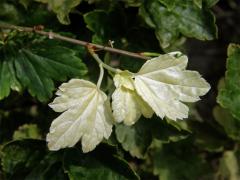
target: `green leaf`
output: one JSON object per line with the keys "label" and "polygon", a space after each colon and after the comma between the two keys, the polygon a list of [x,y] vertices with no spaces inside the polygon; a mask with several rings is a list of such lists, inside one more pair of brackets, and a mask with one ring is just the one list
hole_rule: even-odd
{"label": "green leaf", "polygon": [[158,175],[160,180],[187,180],[200,179],[204,177],[208,177],[209,175],[209,171],[210,167],[208,163],[207,163],[193,150],[191,145],[189,143],[183,142],[179,141],[181,142],[167,144],[163,144],[155,150],[155,152],[153,156],[154,166],[154,174]]}
{"label": "green leaf", "polygon": [[221,152],[223,151],[225,146],[226,146],[229,139],[224,135],[219,132],[213,127],[205,122],[189,121],[188,124],[194,134],[194,144],[200,149],[211,152]]}
{"label": "green leaf", "polygon": [[216,106],[213,110],[213,112],[215,119],[223,128],[228,136],[234,140],[239,141],[240,141],[240,121],[234,118],[230,113],[230,112],[225,109],[220,107],[221,106]]}
{"label": "green leaf", "polygon": [[14,132],[13,137],[14,140],[25,139],[29,138],[34,139],[41,139],[41,136],[40,131],[37,125],[35,124],[25,124],[21,126]]}
{"label": "green leaf", "polygon": [[81,0],[34,0],[36,1],[44,3],[48,3],[49,6],[57,15],[58,20],[63,24],[67,25],[70,24],[69,14],[73,8],[74,8],[81,3]]}
{"label": "green leaf", "polygon": [[117,140],[118,140],[126,151],[129,151],[132,156],[139,158],[144,158],[144,156],[148,149],[152,141],[152,136],[151,131],[152,125],[153,124],[148,122],[152,120],[150,120],[142,118],[135,124],[131,126],[127,126],[123,124],[120,124],[116,125],[116,129],[115,131]]}
{"label": "green leaf", "polygon": [[159,0],[159,2],[160,2],[165,6],[167,7],[170,12],[176,5],[177,3],[177,0],[167,1],[169,0]]}
{"label": "green leaf", "polygon": [[118,155],[116,147],[105,144],[100,145],[96,150],[92,152],[87,154],[83,154],[80,149],[74,148],[70,148],[56,152],[47,152],[46,145],[45,141],[35,140],[30,139],[26,139],[22,140],[13,141],[5,145],[2,149],[1,156],[2,162],[2,166],[5,174],[7,178],[16,179],[23,179],[30,180],[34,179],[39,180],[45,179],[58,180],[67,179],[65,175],[68,175],[70,179],[94,179],[98,180],[103,179],[109,180],[116,179],[127,179],[140,179],[137,175],[130,167],[125,160]]}
{"label": "green leaf", "polygon": [[61,151],[57,151],[59,152],[51,152],[47,154],[43,157],[42,158],[35,167],[33,167],[29,173],[25,178],[25,180],[43,180],[47,179],[56,180],[63,180],[67,179],[67,178],[62,166],[62,160],[63,152]]}
{"label": "green leaf", "polygon": [[1,8],[0,15],[0,22],[4,22],[3,21],[10,23],[14,23],[15,24],[22,20],[18,18],[21,18],[19,17],[20,15],[16,7],[12,4],[4,2],[1,2],[0,5],[0,10]]}
{"label": "green leaf", "polygon": [[209,8],[215,5],[219,0],[202,0],[204,5]]}
{"label": "green leaf", "polygon": [[222,158],[220,159],[220,163],[218,173],[217,171],[216,179],[221,179],[236,180],[240,179],[240,175],[239,158],[239,152],[229,151],[230,150],[226,151],[225,151]]}
{"label": "green leaf", "polygon": [[240,68],[240,60],[239,62],[240,56],[240,45],[234,44],[230,44],[228,47],[228,53],[227,64],[226,66],[227,70],[225,74],[225,87],[220,89],[217,99],[217,102],[224,108],[228,109],[233,116],[235,118],[239,120],[240,120],[240,72],[239,74]]}
{"label": "green leaf", "polygon": [[17,0],[15,1],[7,1],[2,3],[2,1],[1,0],[0,9],[1,9],[0,16],[0,22],[5,23],[11,23],[15,25],[21,24],[22,25],[31,26],[35,26],[41,24],[43,24],[47,26],[47,28],[58,29],[59,25],[59,23],[54,13],[48,11],[47,6],[38,3],[32,2],[35,0]]}
{"label": "green leaf", "polygon": [[[84,20],[86,24],[88,29],[90,29],[93,33],[92,42],[100,44],[107,45],[111,39],[114,43],[113,46],[121,49],[125,49],[129,51],[136,52],[152,51],[157,52],[161,52],[158,41],[156,38],[153,30],[141,25],[140,19],[136,18],[136,14],[132,13],[121,7],[117,6],[108,11],[100,10],[96,10],[88,12],[89,13],[84,14]],[[127,69],[136,72],[140,68],[144,61],[135,61],[132,57],[124,56],[120,56],[116,54],[111,54],[112,64],[119,64],[119,68],[123,69]]]}
{"label": "green leaf", "polygon": [[209,8],[215,5],[219,0],[193,0],[194,3],[200,8],[202,8],[202,6]]}
{"label": "green leaf", "polygon": [[124,34],[126,30],[126,18],[124,13],[122,9],[121,8],[117,8],[109,12],[107,12],[103,10],[97,10],[91,11],[85,14],[84,15],[83,17],[88,29],[95,33],[94,34],[91,40],[95,43],[104,44],[108,43],[109,40],[119,40],[115,42],[120,44],[120,39],[124,37]]}
{"label": "green leaf", "polygon": [[12,89],[16,91],[21,91],[22,87],[20,83],[19,82],[16,77],[16,73],[14,69],[14,66],[13,61],[9,60],[11,61],[0,61],[0,88],[0,100],[6,97],[10,94],[10,90]]}
{"label": "green leaf", "polygon": [[77,52],[74,50],[56,43],[51,42],[51,40],[46,40],[39,43],[34,43],[20,47],[16,47],[15,45],[7,45],[0,49],[1,54],[2,53],[0,64],[0,74],[3,74],[0,78],[0,100],[8,96],[11,88],[12,89],[17,91],[21,91],[21,87],[27,87],[29,92],[32,96],[36,96],[40,101],[47,101],[52,95],[52,91],[55,89],[53,80],[58,81],[65,81],[69,77],[73,78],[76,77],[81,77],[86,74],[87,70],[85,64],[82,63],[81,59],[76,56]]}
{"label": "green leaf", "polygon": [[46,151],[46,148],[45,141],[27,139],[29,140],[19,141],[13,141],[3,146],[1,154],[2,164],[3,169],[7,176],[11,176],[14,180],[14,177],[18,177],[18,175],[25,175],[33,168],[37,165],[42,158]]}
{"label": "green leaf", "polygon": [[127,126],[123,124],[120,124],[116,125],[116,131],[115,131],[118,142],[121,143],[122,147],[127,151],[133,156],[139,158],[145,158],[145,155],[148,149],[152,142],[153,138],[165,143],[174,142],[184,139],[188,137],[190,131],[185,127],[180,125],[180,123],[178,126],[178,122],[174,123],[171,123],[172,120],[167,121],[166,119],[162,120],[155,116],[153,118],[149,119],[147,119],[143,117],[135,124],[131,126]]}
{"label": "green leaf", "polygon": [[202,8],[202,2],[203,4],[202,0],[193,0],[194,3],[200,8]]}
{"label": "green leaf", "polygon": [[215,18],[211,12],[208,8],[204,8],[200,9],[193,1],[186,1],[182,2],[181,0],[167,1],[169,0],[162,0],[158,1],[150,0],[140,7],[140,14],[144,19],[147,24],[151,27],[155,29],[155,32],[160,44],[163,48],[166,48],[173,44],[183,35],[187,37],[193,37],[202,40],[211,40],[217,37],[217,29],[215,23]]}
{"label": "green leaf", "polygon": [[64,161],[64,166],[65,170],[68,174],[68,175],[71,180],[86,179],[102,180],[102,179],[106,180],[110,180],[117,179],[115,180],[139,179],[135,173],[124,160],[119,157],[113,149],[106,146],[99,147],[94,151],[90,153],[86,154],[81,153],[81,151],[75,148],[65,150]]}
{"label": "green leaf", "polygon": [[86,27],[90,30],[94,32],[95,33],[93,36],[92,41],[95,43],[103,44],[104,42],[105,37],[109,37],[109,34],[108,29],[106,26],[106,24],[110,24],[108,17],[108,15],[105,11],[101,10],[96,10],[89,12],[83,15],[84,19],[84,20],[87,25]]}
{"label": "green leaf", "polygon": [[32,0],[19,0],[19,3],[23,5],[25,9],[27,9],[31,1]]}
{"label": "green leaf", "polygon": [[46,145],[45,141],[29,139],[24,139],[26,140],[21,140],[13,141],[3,146],[2,151],[2,166],[7,179],[12,179],[41,180],[45,179],[58,180],[67,179],[62,167],[62,159],[63,153],[62,151],[56,152],[47,152]]}
{"label": "green leaf", "polygon": [[182,130],[181,126],[178,126],[174,123],[169,123],[166,119],[162,120],[158,118],[154,121],[153,120],[152,118],[151,121],[153,121],[153,122],[151,130],[154,138],[161,141],[162,142],[168,143],[171,142],[175,142],[179,141],[188,137],[190,133],[190,131],[183,128]]}

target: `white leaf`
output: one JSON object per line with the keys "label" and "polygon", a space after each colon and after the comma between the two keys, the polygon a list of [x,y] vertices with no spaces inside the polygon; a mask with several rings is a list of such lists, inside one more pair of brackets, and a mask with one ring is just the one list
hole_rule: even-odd
{"label": "white leaf", "polygon": [[140,117],[142,113],[145,117],[149,118],[151,117],[153,113],[152,109],[148,106],[136,92],[134,86],[134,82],[132,78],[132,74],[127,71],[124,71],[120,73],[115,75],[114,79],[114,83],[116,87],[117,87],[112,96],[112,103],[113,113],[114,119],[118,122],[123,122],[127,125],[133,125]]}
{"label": "white leaf", "polygon": [[178,67],[182,70],[186,69],[186,68],[188,61],[187,56],[183,55],[178,58],[174,57],[174,56],[169,54],[165,54],[155,58],[153,58],[145,62],[145,63],[141,68],[138,73],[139,74],[144,74],[157,72],[162,70],[165,69],[172,67]]}
{"label": "white leaf", "polygon": [[96,85],[88,81],[77,79],[72,79],[67,83],[63,83],[59,88],[56,94],[59,96],[49,105],[52,109],[58,112],[64,112],[52,122],[47,138],[48,146],[50,150],[58,150],[62,148],[68,147],[72,147],[81,139],[82,146],[83,152],[88,152],[94,149],[104,138],[108,139],[111,133],[112,129],[112,114],[109,103],[105,94],[96,87]]}
{"label": "white leaf", "polygon": [[114,86],[115,84],[116,88],[125,87],[127,89],[134,90],[135,88],[134,89],[134,84],[133,77],[134,77],[132,73],[128,71],[122,71],[122,72],[115,75],[114,78]]}
{"label": "white leaf", "polygon": [[134,96],[135,91],[131,91],[125,88],[117,88],[114,92],[112,96],[113,101],[112,102],[113,113],[114,119],[118,122],[120,122],[125,121],[123,122],[127,125],[131,125],[135,123],[140,117],[141,116],[141,112],[137,103]]}
{"label": "white leaf", "polygon": [[187,118],[188,116],[188,107],[181,102],[194,102],[199,100],[199,96],[206,94],[210,89],[210,85],[202,78],[198,72],[185,70],[187,63],[187,57],[185,56],[175,57],[171,55],[167,54],[152,59],[147,61],[136,75],[134,84],[137,92],[148,104],[156,113],[156,114],[162,118],[166,116],[172,120]]}

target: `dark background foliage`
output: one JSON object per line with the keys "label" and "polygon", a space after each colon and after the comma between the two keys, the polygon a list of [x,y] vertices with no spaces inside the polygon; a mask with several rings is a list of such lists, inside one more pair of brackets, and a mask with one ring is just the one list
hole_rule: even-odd
{"label": "dark background foliage", "polygon": [[[189,118],[183,121],[173,121],[156,117],[149,119],[142,118],[133,126],[129,127],[122,124],[116,125],[110,139],[103,142],[91,153],[83,154],[79,143],[73,148],[64,149],[57,152],[51,152],[46,148],[45,138],[50,126],[51,122],[58,114],[53,112],[47,105],[53,98],[53,93],[60,84],[71,78],[83,78],[96,82],[98,74],[98,66],[83,47],[39,36],[33,33],[25,33],[12,30],[0,29],[0,162],[0,179],[139,179],[183,180],[208,179],[226,179],[235,180],[240,179],[240,160],[239,155],[240,125],[240,82],[240,47],[232,43],[240,44],[240,2],[236,0],[178,0],[78,0],[0,0],[0,23],[9,23],[21,26],[30,26],[43,25],[46,31],[53,31],[71,37],[108,46],[109,40],[114,41],[114,47],[135,52],[151,52],[166,53],[172,51],[181,51],[188,55],[189,59],[188,69],[199,71],[202,75],[211,85],[211,91],[197,103],[189,104],[190,110]],[[98,53],[107,64],[123,69],[127,69],[136,72],[144,62],[144,60],[99,51]],[[110,94],[114,87],[109,73],[109,77],[105,77],[102,89]]]}

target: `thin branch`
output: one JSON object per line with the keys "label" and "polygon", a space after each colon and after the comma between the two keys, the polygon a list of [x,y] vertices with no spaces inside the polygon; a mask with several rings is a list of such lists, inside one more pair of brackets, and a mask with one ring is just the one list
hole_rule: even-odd
{"label": "thin branch", "polygon": [[30,32],[38,34],[49,37],[51,39],[56,39],[80,45],[85,46],[85,47],[90,46],[97,49],[106,51],[123,55],[132,57],[147,60],[151,58],[141,55],[141,53],[135,53],[123,50],[105,46],[97,44],[91,43],[84,41],[75,39],[57,34],[58,33],[43,31],[42,28],[32,27],[27,27],[17,26],[9,24],[6,24],[0,23],[0,29],[11,29],[16,30],[20,32]]}
{"label": "thin branch", "polygon": [[104,63],[94,51],[92,47],[91,46],[87,46],[87,48],[89,52],[92,56],[98,63],[100,65],[106,69],[115,73],[121,72],[121,70],[116,69]]}

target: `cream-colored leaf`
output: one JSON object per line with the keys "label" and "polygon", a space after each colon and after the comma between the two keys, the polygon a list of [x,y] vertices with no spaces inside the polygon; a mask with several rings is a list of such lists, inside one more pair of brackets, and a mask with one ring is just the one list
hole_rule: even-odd
{"label": "cream-colored leaf", "polygon": [[188,107],[181,102],[194,102],[199,100],[199,96],[206,94],[210,89],[210,85],[202,78],[198,72],[194,71],[185,70],[187,63],[187,57],[185,56],[175,57],[171,55],[167,54],[152,59],[147,61],[142,67],[135,77],[135,87],[138,93],[148,104],[156,113],[156,114],[162,118],[166,116],[172,120],[187,118],[188,116]]}
{"label": "cream-colored leaf", "polygon": [[186,69],[187,63],[188,63],[188,59],[187,56],[183,55],[178,58],[174,57],[174,55],[172,54],[167,54],[157,57],[153,58],[147,61],[146,62],[141,68],[138,73],[139,74],[146,74],[150,73],[153,74],[164,69],[175,67],[179,67],[182,70]]}
{"label": "cream-colored leaf", "polygon": [[152,109],[141,97],[142,96],[139,96],[136,92],[135,90],[135,101],[136,101],[138,105],[140,110],[144,117],[149,118],[151,118],[153,114],[154,113]]}
{"label": "cream-colored leaf", "polygon": [[116,89],[113,94],[112,97],[112,106],[114,119],[118,122],[124,122],[124,124],[128,125],[132,125],[140,118],[141,114],[148,118],[152,117],[153,111],[135,91],[133,78],[131,73],[127,71],[122,71],[124,72],[115,75],[114,79],[114,83],[116,87]]}
{"label": "cream-colored leaf", "polygon": [[132,78],[133,78],[132,72],[131,74],[129,71],[123,71],[120,73],[115,75],[113,79],[114,81],[114,85],[115,83],[116,88],[123,87],[127,88],[128,89],[132,90],[136,89],[134,87],[134,82]]}
{"label": "cream-colored leaf", "polygon": [[104,138],[108,139],[111,133],[112,129],[112,113],[110,109],[110,105],[105,94],[96,87],[96,85],[88,81],[77,79],[73,79],[66,83],[62,84],[56,94],[59,96],[49,106],[58,112],[64,112],[52,122],[47,138],[48,146],[50,150],[58,150],[62,148],[68,147],[72,147],[81,139],[82,146],[83,152],[88,152],[94,149]]}
{"label": "cream-colored leaf", "polygon": [[150,106],[155,112],[156,114],[162,118],[166,116],[171,119],[176,120],[177,118],[180,119],[187,118],[188,116],[188,107],[182,103],[178,101],[171,99],[165,97],[166,92],[163,92],[163,90],[157,86],[155,86],[146,81],[140,77],[137,77],[135,80],[136,88],[138,93]]}
{"label": "cream-colored leaf", "polygon": [[141,115],[141,111],[135,99],[135,92],[127,89],[123,87],[119,88],[117,88],[114,92],[112,96],[113,102],[112,100],[113,115],[116,121],[119,122],[123,122],[127,125],[131,125],[135,123],[140,117]]}

